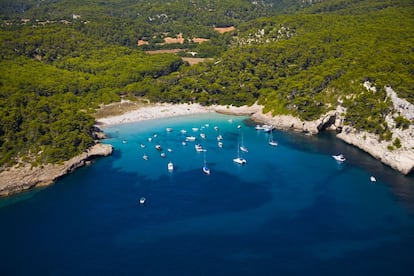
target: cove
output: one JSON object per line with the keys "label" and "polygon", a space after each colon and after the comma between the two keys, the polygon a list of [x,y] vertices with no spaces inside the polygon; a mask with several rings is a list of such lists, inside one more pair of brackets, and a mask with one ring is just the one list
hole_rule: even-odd
{"label": "cove", "polygon": [[[383,165],[363,152],[336,139],[328,133],[313,137],[291,132],[275,131],[272,136],[278,143],[277,147],[268,146],[269,134],[255,130],[254,125],[247,117],[242,117],[210,113],[146,121],[105,128],[109,138],[104,142],[113,144],[115,150],[112,156],[96,160],[94,164],[80,169],[46,188],[0,200],[1,275],[73,275],[77,274],[110,275],[315,275],[410,275],[413,269],[414,227],[414,180],[412,175],[404,176]],[[242,166],[233,162],[241,142],[249,149],[242,155],[248,162]],[[348,158],[343,164],[337,163],[330,155],[342,153]],[[204,154],[195,151],[194,143],[199,143],[207,150]],[[205,159],[211,171],[210,175],[203,174],[202,168]],[[216,138],[219,134],[223,136],[223,147],[219,149]],[[196,142],[182,143],[188,135],[196,137]],[[162,158],[155,144],[161,145],[167,157]],[[174,172],[169,172],[166,166],[169,161],[174,162]],[[138,204],[141,197],[147,198],[145,204]],[[375,175],[377,182],[370,182],[370,175]],[[148,161],[142,158],[143,154],[149,155]],[[206,139],[199,137],[204,132]]]}

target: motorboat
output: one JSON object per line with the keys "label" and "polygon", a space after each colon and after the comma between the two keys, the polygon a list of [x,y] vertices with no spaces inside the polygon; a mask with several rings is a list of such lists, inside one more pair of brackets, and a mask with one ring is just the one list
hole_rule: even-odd
{"label": "motorboat", "polygon": [[200,133],[200,137],[203,139],[206,139],[206,134],[204,133]]}
{"label": "motorboat", "polygon": [[187,136],[185,140],[188,142],[192,142],[196,140],[196,137],[194,136]]}
{"label": "motorboat", "polygon": [[376,180],[375,176],[370,176],[370,181],[372,182],[376,182]]}
{"label": "motorboat", "polygon": [[166,130],[168,132],[172,132],[173,129],[171,127],[167,127]]}
{"label": "motorboat", "polygon": [[172,162],[169,162],[167,166],[168,167],[168,171],[171,172],[174,170],[174,166]]}
{"label": "motorboat", "polygon": [[198,152],[202,152],[206,151],[200,144],[196,144],[195,147],[196,151]]}
{"label": "motorboat", "polygon": [[142,204],[140,205],[145,204],[146,200],[146,198],[145,197],[142,197],[139,199],[139,203]]}
{"label": "motorboat", "polygon": [[220,140],[218,143],[218,147],[222,148],[223,146],[223,144]]}
{"label": "motorboat", "polygon": [[217,141],[219,141],[223,140],[223,139],[222,135],[218,135],[217,137]]}
{"label": "motorboat", "polygon": [[338,154],[340,155],[332,155],[332,156],[336,161],[340,162],[344,162],[346,159],[343,154]]}
{"label": "motorboat", "polygon": [[199,129],[200,128],[193,127],[192,130],[193,132],[197,132]]}
{"label": "motorboat", "polygon": [[187,130],[183,129],[179,131],[183,134],[186,134],[187,132]]}
{"label": "motorboat", "polygon": [[207,166],[203,166],[203,168],[202,169],[205,174],[210,175],[211,171],[210,170]]}
{"label": "motorboat", "polygon": [[161,145],[158,144],[154,147],[158,150],[162,150],[162,149]]}
{"label": "motorboat", "polygon": [[272,128],[272,125],[268,125],[265,124],[261,125],[256,125],[255,129],[258,130],[266,130]]}
{"label": "motorboat", "polygon": [[271,125],[268,126],[263,129],[263,131],[268,133],[273,131],[274,127]]}
{"label": "motorboat", "polygon": [[167,157],[165,156],[167,155],[163,152],[159,155],[163,158]]}
{"label": "motorboat", "polygon": [[148,160],[149,159],[148,155],[144,154],[143,157],[144,160]]}

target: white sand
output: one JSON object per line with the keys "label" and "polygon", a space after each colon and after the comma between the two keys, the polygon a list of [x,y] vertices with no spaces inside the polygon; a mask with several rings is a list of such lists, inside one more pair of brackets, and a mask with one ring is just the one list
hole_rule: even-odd
{"label": "white sand", "polygon": [[162,118],[184,115],[198,114],[212,112],[219,112],[240,115],[248,115],[261,110],[261,106],[254,105],[250,107],[245,106],[241,107],[225,106],[211,106],[207,107],[196,104],[176,104],[161,103],[153,105],[142,107],[136,110],[131,111],[121,115],[97,119],[97,123],[101,126],[105,126],[121,124],[141,121]]}

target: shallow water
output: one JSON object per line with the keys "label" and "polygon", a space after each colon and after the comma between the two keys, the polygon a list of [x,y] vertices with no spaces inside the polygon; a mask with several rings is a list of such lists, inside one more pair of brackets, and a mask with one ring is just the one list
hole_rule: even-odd
{"label": "shallow water", "polygon": [[[297,133],[274,131],[274,138],[279,144],[277,148],[268,146],[268,134],[255,130],[248,118],[215,114],[204,114],[195,116],[178,117],[111,127],[105,130],[111,137],[106,141],[116,147],[113,156],[97,160],[93,165],[80,169],[47,188],[0,200],[0,234],[1,240],[0,275],[63,275],[86,274],[112,275],[127,274],[160,275],[410,275],[414,265],[414,177],[399,174],[362,152],[337,140],[329,133],[314,138]],[[243,167],[231,161],[237,156],[237,146],[243,142],[250,151],[242,155],[248,162]],[[195,152],[194,142],[181,143],[187,135],[197,136],[197,142],[207,149],[205,154]],[[330,155],[342,152],[348,160],[343,164],[338,164]],[[201,169],[205,160],[211,171],[211,175],[204,175]],[[167,155],[164,159],[154,147],[159,143]],[[217,134],[223,135],[223,148],[217,147]],[[168,173],[167,164],[171,160],[176,170]],[[147,198],[144,206],[138,203],[140,197]],[[206,134],[205,141],[199,137],[200,131]],[[370,175],[375,175],[377,182],[370,182]],[[148,154],[149,160],[143,160],[142,154]],[[180,129],[187,129],[187,134],[181,134]]]}

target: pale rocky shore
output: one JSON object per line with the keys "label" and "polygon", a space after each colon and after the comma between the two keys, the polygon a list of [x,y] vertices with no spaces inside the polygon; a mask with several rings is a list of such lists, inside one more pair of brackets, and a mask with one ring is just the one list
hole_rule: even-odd
{"label": "pale rocky shore", "polygon": [[6,196],[14,194],[36,187],[40,187],[50,185],[59,178],[73,171],[78,168],[88,164],[93,159],[102,156],[107,156],[112,154],[113,149],[112,145],[97,143],[87,151],[61,164],[49,164],[37,167],[33,167],[29,164],[16,166],[0,172],[0,196]]}

